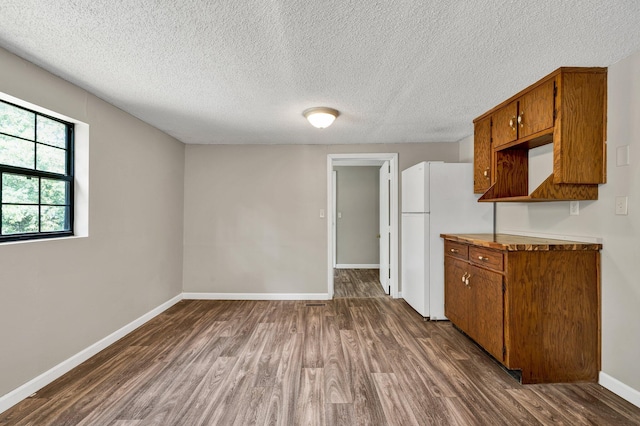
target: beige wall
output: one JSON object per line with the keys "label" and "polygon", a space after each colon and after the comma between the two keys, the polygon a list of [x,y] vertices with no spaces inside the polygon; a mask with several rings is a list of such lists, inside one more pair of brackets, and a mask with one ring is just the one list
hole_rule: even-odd
{"label": "beige wall", "polygon": [[374,166],[339,166],[334,168],[337,175],[336,206],[340,217],[336,217],[336,248],[337,264],[350,265],[375,265],[379,263],[379,240],[378,236],[380,227],[379,213],[380,209],[380,167]]}
{"label": "beige wall", "polygon": [[[640,162],[637,154],[640,150],[640,79],[640,52],[608,68],[608,112],[607,183],[599,186],[599,196],[597,201],[583,201],[579,203],[580,211],[578,216],[569,216],[569,202],[497,204],[497,232],[529,232],[580,237],[597,237],[603,239],[603,249],[601,253],[602,277],[602,368],[603,372],[640,392],[640,369],[636,366],[640,355],[640,283],[636,269],[638,262],[638,244],[640,240]],[[531,179],[538,182],[552,169],[552,152],[548,149],[538,150],[532,155],[530,161],[532,167],[543,172],[532,173]],[[616,167],[616,148],[630,144],[631,166]],[[615,196],[629,195],[629,213],[626,217],[614,215]],[[467,152],[466,156],[472,155],[472,144]]]}
{"label": "beige wall", "polygon": [[181,293],[184,151],[183,144],[90,94],[5,51],[0,48],[0,91],[84,122],[90,125],[90,176],[89,237],[0,245],[0,368],[0,396],[18,387]]}
{"label": "beige wall", "polygon": [[473,134],[463,139],[458,142],[460,153],[459,151],[460,158],[459,156],[459,161],[465,163],[473,163],[474,148],[473,144],[474,142],[474,138]]}
{"label": "beige wall", "polygon": [[184,291],[214,293],[295,293],[327,294],[327,220],[319,217],[319,211],[327,207],[327,155],[338,153],[399,153],[399,170],[426,160],[458,161],[458,143],[431,143],[426,144],[326,145],[247,145],[241,146],[219,145],[187,145],[186,150],[185,170],[184,255]]}

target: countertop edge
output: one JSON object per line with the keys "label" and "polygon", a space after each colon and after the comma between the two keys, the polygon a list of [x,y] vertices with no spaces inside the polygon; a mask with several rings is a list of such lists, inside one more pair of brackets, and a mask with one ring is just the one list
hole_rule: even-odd
{"label": "countertop edge", "polygon": [[508,234],[440,234],[440,237],[446,240],[505,251],[598,251],[602,249],[602,244],[539,238]]}

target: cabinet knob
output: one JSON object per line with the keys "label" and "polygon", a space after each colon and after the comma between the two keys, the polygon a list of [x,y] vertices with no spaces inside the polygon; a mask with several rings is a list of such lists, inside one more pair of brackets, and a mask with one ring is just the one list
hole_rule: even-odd
{"label": "cabinet knob", "polygon": [[489,173],[490,169],[488,168],[486,169],[485,169],[483,173],[484,177],[489,178]]}
{"label": "cabinet knob", "polygon": [[489,259],[488,257],[484,257],[481,255],[477,257],[479,258],[478,259],[482,261],[488,261]]}
{"label": "cabinet knob", "polygon": [[516,123],[515,125],[516,120],[516,116],[514,116],[510,119],[509,123],[509,127],[513,130],[516,131]]}
{"label": "cabinet knob", "polygon": [[467,272],[465,272],[462,277],[462,283],[466,284],[464,285],[468,287],[469,287],[469,279],[471,278],[471,274]]}
{"label": "cabinet knob", "polygon": [[522,126],[523,128],[524,123],[523,125],[523,116],[524,112],[520,112],[519,117],[518,115],[517,121],[521,128]]}
{"label": "cabinet knob", "polygon": [[459,253],[459,250],[454,248],[451,248],[450,251],[452,253]]}

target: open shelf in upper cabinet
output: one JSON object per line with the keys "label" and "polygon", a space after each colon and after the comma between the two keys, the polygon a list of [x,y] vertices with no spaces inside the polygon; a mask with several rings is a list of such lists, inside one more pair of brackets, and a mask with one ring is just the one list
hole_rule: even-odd
{"label": "open shelf in upper cabinet", "polygon": [[[598,184],[606,182],[606,68],[561,68],[474,120],[475,127],[474,150],[474,192],[483,194],[479,201],[524,202],[534,201],[597,200]],[[528,150],[553,143],[553,173],[536,188],[529,193],[528,176]]]}

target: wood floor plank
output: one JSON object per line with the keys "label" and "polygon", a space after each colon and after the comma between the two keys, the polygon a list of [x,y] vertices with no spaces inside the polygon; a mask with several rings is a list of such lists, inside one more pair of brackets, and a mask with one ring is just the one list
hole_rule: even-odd
{"label": "wood floor plank", "polygon": [[452,425],[640,425],[640,409],[594,383],[543,385],[520,385],[495,360],[447,322],[425,322],[406,302],[380,294],[376,271],[347,271],[336,274],[336,288],[342,284],[341,297],[328,301],[182,301],[25,400],[0,415],[0,426],[43,425],[121,425],[280,425],[309,424],[328,425],[385,425],[389,424]]}
{"label": "wood floor plank", "polygon": [[[446,365],[440,361],[441,353],[435,353],[434,351],[424,349],[433,347],[433,341],[431,337],[423,338],[420,339],[413,337],[411,333],[407,333],[402,327],[403,321],[389,321],[389,327],[399,347],[402,348],[403,357],[400,361],[406,360],[406,362],[397,362],[394,366],[393,371],[401,377],[401,373],[408,373],[412,375],[412,381],[419,379],[426,389],[427,393],[437,398],[442,397],[455,397],[457,393],[447,380],[447,374]],[[426,322],[421,325],[425,330],[434,328],[435,324]],[[431,336],[432,332],[419,333],[423,335]]]}
{"label": "wood floor plank", "polygon": [[266,343],[258,362],[255,382],[255,386],[262,387],[272,387],[276,384],[278,369],[280,365],[285,343],[291,334],[280,332],[280,327],[274,327],[274,332],[272,337]]}
{"label": "wood floor plank", "polygon": [[253,387],[255,387],[257,371],[257,367],[262,353],[267,341],[273,337],[274,329],[274,325],[270,323],[258,323],[251,334],[247,343],[239,354],[239,359],[228,376],[229,380],[225,381],[223,385],[225,388],[224,398],[220,398],[212,402],[215,408],[205,420],[205,424],[222,424],[229,425],[233,424],[238,413],[244,410],[244,406],[248,401],[244,400]]}
{"label": "wood floor plank", "polygon": [[356,327],[360,351],[368,372],[375,372],[386,373],[392,371],[391,363],[384,348],[384,343],[379,340],[367,315],[365,307],[355,307],[351,309]]}
{"label": "wood floor plank", "polygon": [[353,403],[352,387],[350,381],[350,368],[351,364],[347,362],[344,355],[342,343],[339,330],[337,324],[331,322],[324,327],[324,348],[325,392],[326,402],[333,404]]}
{"label": "wood floor plank", "polygon": [[166,424],[185,425],[189,424],[193,425],[204,424],[204,420],[215,408],[215,402],[221,399],[226,390],[224,386],[232,373],[234,367],[238,362],[238,358],[234,357],[218,357],[210,367],[192,394],[190,394],[182,406],[173,416],[173,423]]}
{"label": "wood floor plank", "polygon": [[442,397],[433,397],[434,393],[429,386],[438,386],[429,380],[428,376],[422,368],[421,363],[416,362],[416,356],[411,352],[400,349],[393,352],[394,366],[394,373],[398,381],[398,385],[402,390],[403,395],[420,424],[448,424],[450,419],[450,413],[447,412],[445,403]]}
{"label": "wood floor plank", "polygon": [[[580,424],[610,425],[619,424],[636,424],[640,425],[640,419],[632,417],[625,420],[620,419],[621,415],[627,418],[626,413],[615,410],[600,398],[592,388],[597,384],[585,384],[579,387],[562,384],[557,384],[544,389],[543,392],[553,399],[554,403],[563,407],[563,411],[568,418],[576,424],[585,422]],[[540,394],[541,388],[537,386],[533,388],[536,393]]]}
{"label": "wood floor plank", "polygon": [[302,362],[302,351],[304,338],[301,333],[291,333],[284,345],[280,363],[278,367],[276,383],[273,389],[269,400],[264,423],[265,426],[285,425],[293,424],[296,398],[291,398],[291,395],[299,395],[300,373]]}
{"label": "wood floor plank", "polygon": [[335,298],[332,304],[334,306],[335,316],[335,321],[337,325],[339,330],[353,330],[354,327],[353,320],[350,309],[350,299],[344,298],[341,299]]}
{"label": "wood floor plank", "polygon": [[353,387],[352,391],[354,400],[353,405],[355,424],[368,425],[380,425],[385,424],[385,419],[381,404],[370,372],[360,349],[356,331],[352,330],[341,330],[340,332],[345,358],[351,365],[349,379]]}
{"label": "wood floor plank", "polygon": [[303,368],[320,368],[324,366],[322,338],[323,340],[323,331],[324,317],[322,307],[312,306],[306,306],[300,309],[302,316],[302,320],[304,324],[304,339],[303,362]]}
{"label": "wood floor plank", "polygon": [[333,426],[350,426],[358,424],[355,419],[354,405],[349,403],[346,404],[336,403],[325,404],[325,424]]}
{"label": "wood floor plank", "polygon": [[497,424],[490,423],[494,420],[492,419],[485,419],[481,417],[478,417],[477,413],[472,411],[466,403],[460,398],[454,397],[439,398],[445,404],[447,420],[441,423],[433,423],[435,424],[455,426],[468,426],[472,425],[477,426],[496,426]]}
{"label": "wood floor plank", "polygon": [[638,407],[614,394],[599,384],[590,384],[585,386],[593,397],[597,399],[601,402],[609,406],[617,415],[621,415],[626,417],[630,424],[637,420],[637,411]]}
{"label": "wood floor plank", "polygon": [[193,330],[176,348],[175,354],[162,370],[135,392],[129,395],[130,403],[121,408],[117,417],[127,419],[143,419],[154,418],[158,423],[162,423],[165,417],[170,417],[175,406],[181,404],[181,396],[192,394],[205,375],[209,366],[218,358],[222,350],[226,345],[221,343],[217,336],[217,328],[222,328],[220,322],[211,322],[209,326]]}
{"label": "wood floor plank", "polygon": [[[141,374],[134,374],[142,367],[138,359],[148,359],[154,355],[149,347],[129,347],[122,350],[121,356],[110,360],[86,375],[78,376],[75,371],[67,374],[76,375],[76,379],[70,382],[65,379],[61,380],[61,384],[54,382],[42,391],[50,402],[55,399],[55,404],[48,403],[28,414],[19,424],[38,424],[42,423],[61,424],[77,424],[90,415],[94,414],[98,408],[104,408],[104,395],[112,396],[117,394],[121,395],[145,382],[149,376],[159,373],[164,366],[155,362]],[[116,374],[109,374],[113,370]],[[129,360],[135,360],[131,364]],[[54,389],[58,389],[57,393]]]}
{"label": "wood floor plank", "polygon": [[572,425],[573,423],[569,418],[565,417],[563,413],[552,405],[548,403],[531,389],[509,389],[507,392],[541,424],[566,425]]}
{"label": "wood floor plank", "polygon": [[[246,405],[243,407],[239,407],[240,409],[235,417],[233,424],[235,426],[250,426],[262,424],[268,405],[272,389],[265,387],[254,387],[245,391],[248,393],[246,400]],[[220,423],[224,425],[229,423]]]}
{"label": "wood floor plank", "polygon": [[386,293],[380,284],[379,277],[379,269],[360,269],[356,270],[350,269],[334,269],[334,298],[341,298],[345,297],[350,298],[360,298],[385,297]]}
{"label": "wood floor plank", "polygon": [[300,379],[299,394],[296,405],[293,424],[300,425],[319,426],[325,424],[324,417],[324,405],[325,401],[324,396],[324,373],[322,368],[302,368]]}
{"label": "wood floor plank", "polygon": [[408,405],[406,398],[401,396],[401,391],[394,373],[371,373],[384,411],[387,424],[400,426],[413,425],[418,426],[418,422],[412,410]]}

